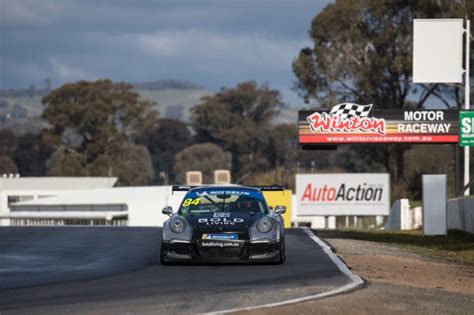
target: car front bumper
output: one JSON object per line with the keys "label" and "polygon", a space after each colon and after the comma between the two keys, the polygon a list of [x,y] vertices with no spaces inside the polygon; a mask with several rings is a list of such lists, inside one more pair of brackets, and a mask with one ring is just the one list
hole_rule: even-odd
{"label": "car front bumper", "polygon": [[[172,240],[162,242],[164,258],[169,262],[179,262],[184,263],[186,262],[197,263],[201,262],[206,263],[240,263],[259,262],[264,263],[273,262],[278,259],[280,254],[279,249],[279,242],[270,240],[251,241],[247,240],[228,242],[230,241],[213,241],[215,246],[203,246],[202,241],[192,241]],[[232,243],[237,245],[225,247],[225,243]]]}

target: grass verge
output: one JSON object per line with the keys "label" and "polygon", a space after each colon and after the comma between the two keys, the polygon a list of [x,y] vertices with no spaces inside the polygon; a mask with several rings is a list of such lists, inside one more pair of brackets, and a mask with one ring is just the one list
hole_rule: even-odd
{"label": "grass verge", "polygon": [[446,260],[452,262],[470,265],[474,265],[474,234],[456,230],[449,230],[447,236],[424,236],[421,230],[402,231],[382,230],[368,230],[342,229],[334,231],[318,231],[317,233],[324,238],[343,238],[385,243],[393,244],[405,250],[416,253],[423,256]]}

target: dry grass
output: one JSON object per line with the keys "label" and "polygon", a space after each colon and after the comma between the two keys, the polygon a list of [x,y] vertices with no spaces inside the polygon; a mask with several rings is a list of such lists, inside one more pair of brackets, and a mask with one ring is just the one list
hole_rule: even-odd
{"label": "dry grass", "polygon": [[447,236],[424,236],[421,230],[403,231],[379,230],[365,230],[344,229],[332,232],[328,232],[320,231],[317,233],[325,238],[342,238],[394,244],[405,250],[427,257],[446,260],[452,262],[470,265],[474,265],[474,234],[456,230],[450,230]]}

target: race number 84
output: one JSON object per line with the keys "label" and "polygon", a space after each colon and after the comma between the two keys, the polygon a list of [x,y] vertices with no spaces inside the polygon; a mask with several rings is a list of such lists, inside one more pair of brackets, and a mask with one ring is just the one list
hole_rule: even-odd
{"label": "race number 84", "polygon": [[199,205],[200,202],[200,198],[194,198],[196,199],[188,198],[184,200],[183,205],[185,207],[192,205]]}

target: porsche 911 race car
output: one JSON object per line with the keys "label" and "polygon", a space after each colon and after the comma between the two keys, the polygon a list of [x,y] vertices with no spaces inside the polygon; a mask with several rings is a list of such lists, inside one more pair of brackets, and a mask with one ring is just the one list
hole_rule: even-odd
{"label": "porsche 911 race car", "polygon": [[179,209],[175,214],[171,207],[165,207],[162,212],[171,217],[163,224],[161,250],[161,264],[190,262],[225,263],[253,262],[268,263],[282,263],[286,260],[285,249],[284,223],[281,215],[286,211],[285,207],[278,206],[273,210],[269,209],[261,190],[282,190],[282,187],[274,187],[216,186],[201,187],[173,186],[173,190],[187,190]]}

